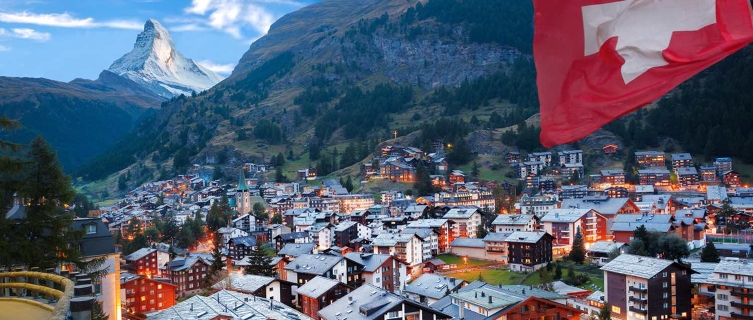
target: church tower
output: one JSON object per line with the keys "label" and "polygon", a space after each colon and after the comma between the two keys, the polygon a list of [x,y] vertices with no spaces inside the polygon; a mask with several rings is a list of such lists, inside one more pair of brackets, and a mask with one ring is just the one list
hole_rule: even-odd
{"label": "church tower", "polygon": [[236,190],[236,209],[240,215],[247,214],[251,211],[251,204],[249,188],[247,187],[243,170],[242,169],[240,174],[238,186]]}

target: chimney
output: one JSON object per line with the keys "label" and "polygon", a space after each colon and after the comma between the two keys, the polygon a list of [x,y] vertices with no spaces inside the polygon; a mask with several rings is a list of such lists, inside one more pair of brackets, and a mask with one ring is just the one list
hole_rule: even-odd
{"label": "chimney", "polygon": [[190,311],[193,311],[193,303],[191,303],[190,306]]}
{"label": "chimney", "polygon": [[475,298],[478,298],[478,292],[475,292],[474,294]]}
{"label": "chimney", "polygon": [[482,291],[481,294],[482,297],[485,297],[485,292]]}
{"label": "chimney", "polygon": [[490,305],[493,301],[493,297],[490,295],[488,298],[488,302]]}
{"label": "chimney", "polygon": [[525,294],[525,289],[523,289],[522,292],[522,294]]}

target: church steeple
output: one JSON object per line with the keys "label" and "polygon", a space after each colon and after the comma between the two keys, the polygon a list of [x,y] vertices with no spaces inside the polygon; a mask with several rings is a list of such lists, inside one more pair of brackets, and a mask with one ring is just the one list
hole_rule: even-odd
{"label": "church steeple", "polygon": [[243,171],[244,170],[241,170],[238,186],[236,190],[237,191],[247,191],[249,190],[246,184],[245,179],[245,175]]}

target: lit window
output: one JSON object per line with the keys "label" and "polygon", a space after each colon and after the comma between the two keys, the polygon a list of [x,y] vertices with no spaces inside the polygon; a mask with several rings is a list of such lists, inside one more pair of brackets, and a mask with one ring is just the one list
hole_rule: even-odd
{"label": "lit window", "polygon": [[141,298],[141,301],[145,301],[146,299],[146,297],[145,296],[141,296],[140,300]]}
{"label": "lit window", "polygon": [[86,226],[86,234],[96,234],[97,231],[96,226],[95,224],[90,224]]}
{"label": "lit window", "polygon": [[616,314],[621,314],[621,308],[616,306],[612,306],[611,311]]}

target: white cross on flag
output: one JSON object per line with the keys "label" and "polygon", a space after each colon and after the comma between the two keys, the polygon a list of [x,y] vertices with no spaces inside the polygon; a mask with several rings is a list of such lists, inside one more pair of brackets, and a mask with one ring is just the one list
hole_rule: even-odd
{"label": "white cross on flag", "polygon": [[535,13],[534,55],[537,71],[537,81],[541,106],[542,133],[540,142],[547,147],[581,139],[607,123],[633,111],[657,99],[684,81],[753,41],[753,27],[751,6],[747,0],[542,0],[534,0]]}

